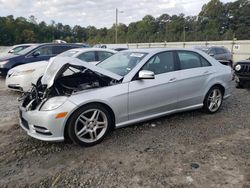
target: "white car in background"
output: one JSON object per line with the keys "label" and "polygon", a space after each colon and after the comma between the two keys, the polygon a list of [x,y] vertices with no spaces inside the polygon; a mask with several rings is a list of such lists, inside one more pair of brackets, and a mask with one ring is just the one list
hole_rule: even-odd
{"label": "white car in background", "polygon": [[48,61],[40,61],[23,65],[21,65],[9,70],[5,82],[7,87],[14,90],[23,91],[23,92],[27,91],[31,88],[32,84],[32,83],[36,83],[36,82],[44,73],[49,61],[53,61],[54,58],[59,57],[74,57],[86,62],[89,62],[93,64],[96,64],[101,61],[111,56],[117,52],[113,50],[108,49],[92,48],[78,48],[76,49],[72,49],[60,54],[56,57],[52,58]]}
{"label": "white car in background", "polygon": [[8,53],[14,54],[31,46],[35,44],[31,43],[28,43],[26,44],[21,44],[12,46],[9,50]]}

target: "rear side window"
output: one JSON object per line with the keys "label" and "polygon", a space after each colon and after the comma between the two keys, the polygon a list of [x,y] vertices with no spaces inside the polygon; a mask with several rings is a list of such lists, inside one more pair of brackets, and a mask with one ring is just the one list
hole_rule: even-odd
{"label": "rear side window", "polygon": [[71,49],[71,46],[53,46],[53,54],[56,55],[57,55],[70,49]]}
{"label": "rear side window", "polygon": [[200,56],[202,66],[204,67],[208,66],[212,66],[211,65],[208,61],[208,59],[207,61],[204,57]]}
{"label": "rear side window", "polygon": [[210,66],[212,65],[204,58],[200,55],[194,52],[184,51],[180,51],[178,52],[177,52],[179,59],[180,63],[180,67],[182,70],[187,69],[197,68],[201,67]]}
{"label": "rear side window", "polygon": [[102,61],[113,55],[113,53],[104,51],[97,51],[98,57],[98,61]]}
{"label": "rear side window", "polygon": [[88,51],[90,52],[86,52],[81,54],[76,58],[80,58],[78,59],[88,62],[92,62],[96,61],[95,54],[95,52],[93,51]]}

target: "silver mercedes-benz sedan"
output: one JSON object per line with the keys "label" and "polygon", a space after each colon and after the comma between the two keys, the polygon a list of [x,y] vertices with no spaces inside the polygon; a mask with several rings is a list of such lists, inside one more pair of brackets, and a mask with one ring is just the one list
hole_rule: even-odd
{"label": "silver mercedes-benz sedan", "polygon": [[20,107],[20,124],[25,131],[31,136],[38,139],[46,141],[62,141],[66,139],[70,139],[74,142],[82,146],[92,146],[102,141],[105,136],[112,128],[116,128],[162,116],[173,113],[201,108],[208,113],[216,113],[220,108],[224,99],[230,96],[230,92],[232,76],[230,67],[223,65],[213,58],[206,54],[200,51],[184,49],[163,49],[139,49],[122,51],[107,59],[95,66],[74,58],[57,58],[49,64],[43,76],[37,83],[30,92],[25,93],[22,97],[22,103]]}

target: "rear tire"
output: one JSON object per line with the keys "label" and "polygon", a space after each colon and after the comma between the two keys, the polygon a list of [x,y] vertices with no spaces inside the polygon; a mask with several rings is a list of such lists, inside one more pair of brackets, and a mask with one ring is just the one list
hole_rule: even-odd
{"label": "rear tire", "polygon": [[75,143],[81,146],[89,147],[97,144],[100,143],[111,129],[112,125],[111,116],[107,109],[103,106],[99,104],[89,104],[78,109],[71,117],[68,123],[67,128],[68,134],[70,139]]}
{"label": "rear tire", "polygon": [[215,86],[211,88],[206,95],[203,103],[204,104],[203,108],[205,112],[210,114],[215,113],[219,110],[222,104],[223,100],[223,92],[221,88],[217,86]]}

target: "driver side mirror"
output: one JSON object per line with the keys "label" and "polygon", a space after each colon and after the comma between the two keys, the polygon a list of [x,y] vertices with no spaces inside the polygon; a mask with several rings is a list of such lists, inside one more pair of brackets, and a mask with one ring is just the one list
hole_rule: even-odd
{"label": "driver side mirror", "polygon": [[35,57],[40,56],[40,51],[35,51],[32,55]]}
{"label": "driver side mirror", "polygon": [[141,79],[154,79],[155,77],[154,72],[146,70],[141,70],[139,73],[138,78]]}
{"label": "driver side mirror", "polygon": [[14,50],[11,50],[7,53],[14,53]]}
{"label": "driver side mirror", "polygon": [[215,54],[213,53],[209,53],[210,56],[214,57]]}

